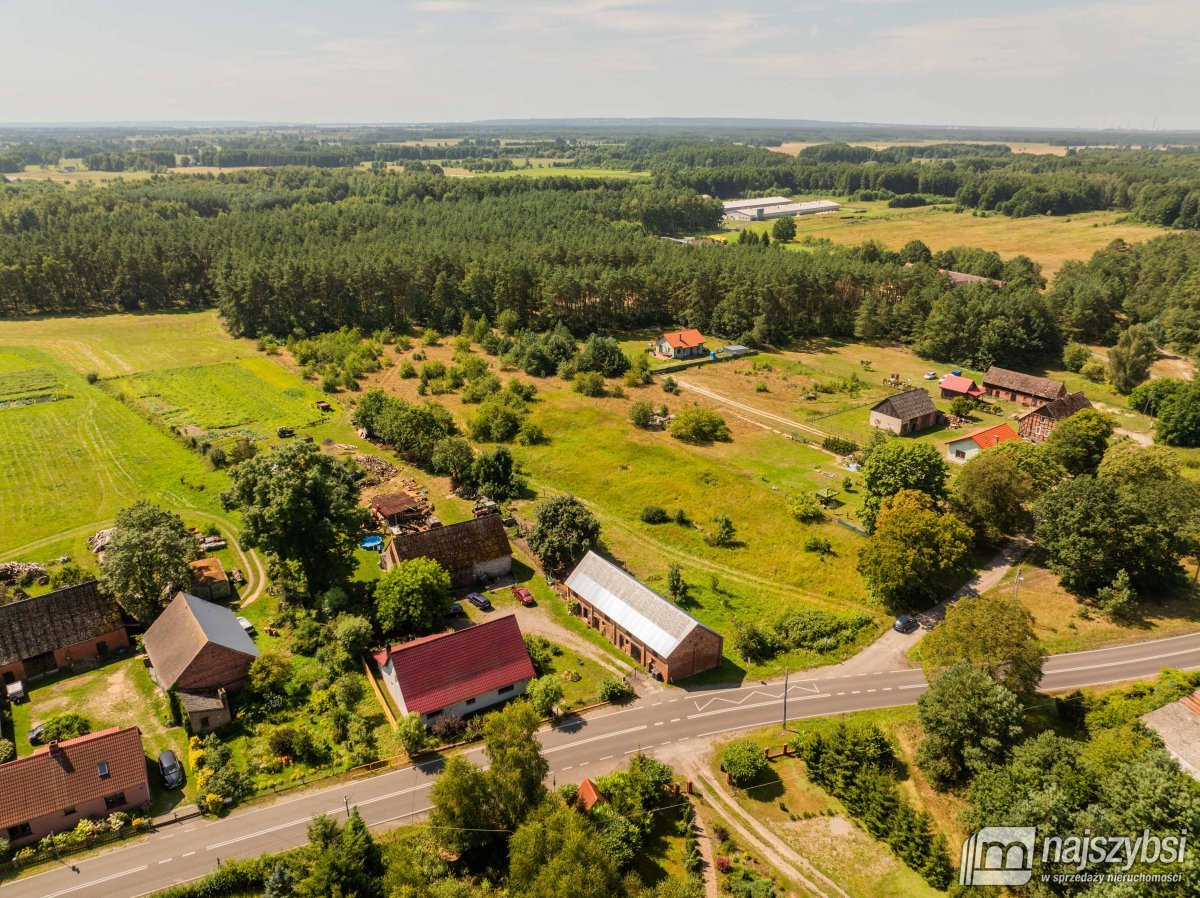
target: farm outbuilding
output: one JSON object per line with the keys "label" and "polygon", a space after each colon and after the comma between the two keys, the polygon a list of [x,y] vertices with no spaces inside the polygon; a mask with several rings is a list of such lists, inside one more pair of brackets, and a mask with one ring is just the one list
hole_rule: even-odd
{"label": "farm outbuilding", "polygon": [[112,597],[102,594],[94,580],[43,595],[0,605],[0,681],[11,683],[62,669],[93,666],[115,651],[126,649],[129,643],[120,608]]}
{"label": "farm outbuilding", "polygon": [[564,583],[567,593],[578,604],[580,617],[643,667],[667,682],[688,677],[721,665],[723,642],[722,637],[606,559],[590,550]]}
{"label": "farm outbuilding", "polygon": [[424,502],[406,492],[401,491],[380,495],[371,500],[372,511],[377,520],[391,528],[418,522],[423,519],[427,512]]}
{"label": "farm outbuilding", "polygon": [[941,391],[941,397],[945,399],[951,399],[959,397],[964,397],[977,400],[984,395],[984,390],[976,384],[975,380],[959,375],[949,374],[942,378],[939,384]]}
{"label": "farm outbuilding", "polygon": [[216,601],[228,599],[232,593],[230,581],[220,560],[214,556],[193,561],[189,565],[193,582],[193,593],[199,597],[211,601]]}
{"label": "farm outbuilding", "polygon": [[1022,437],[1034,443],[1041,443],[1046,439],[1057,424],[1084,409],[1093,407],[1083,392],[1075,392],[1040,406],[1022,416],[1018,422],[1018,429]]}
{"label": "farm outbuilding", "polygon": [[842,205],[834,201],[824,200],[796,202],[780,197],[771,197],[758,200],[740,200],[724,204],[725,218],[732,221],[758,221],[839,211]]}
{"label": "farm outbuilding", "polygon": [[1022,405],[1033,406],[1051,402],[1067,395],[1067,389],[1064,383],[993,366],[984,374],[983,387],[986,392],[1000,399],[1015,402]]}
{"label": "farm outbuilding", "polygon": [[869,420],[870,427],[887,430],[899,436],[914,433],[942,424],[944,420],[944,414],[937,409],[928,393],[923,388],[914,389],[892,395],[871,408]]}
{"label": "farm outbuilding", "polygon": [[142,643],[159,684],[165,691],[174,687],[184,691],[215,694],[220,688],[234,693],[244,685],[250,665],[260,652],[230,609],[189,594],[180,592],[145,633]]}
{"label": "farm outbuilding", "polygon": [[448,571],[453,586],[457,588],[471,587],[481,581],[507,576],[512,570],[511,547],[501,517],[489,514],[472,520],[419,532],[400,535],[389,544],[382,557],[384,569],[390,569],[407,560],[420,557],[432,558]]}

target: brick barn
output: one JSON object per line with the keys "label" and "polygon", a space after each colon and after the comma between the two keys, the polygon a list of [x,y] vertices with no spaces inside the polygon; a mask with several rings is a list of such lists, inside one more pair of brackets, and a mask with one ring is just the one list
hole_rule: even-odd
{"label": "brick barn", "polygon": [[120,609],[114,599],[99,592],[96,581],[89,582],[0,606],[0,680],[9,683],[67,668],[77,669],[95,665],[115,650],[126,648],[129,644]]}
{"label": "brick barn", "polygon": [[405,561],[420,557],[432,558],[448,571],[454,588],[467,588],[482,581],[507,576],[512,568],[511,547],[501,519],[498,515],[486,515],[472,520],[430,530],[399,535],[389,544],[381,560],[385,569],[390,569]]}
{"label": "brick barn", "polygon": [[1015,402],[1022,405],[1033,406],[1051,402],[1067,395],[1067,389],[1064,383],[993,366],[984,374],[983,387],[986,392],[999,399]]}
{"label": "brick barn", "polygon": [[589,552],[565,581],[568,596],[579,604],[579,614],[589,626],[600,631],[607,639],[629,655],[641,666],[667,682],[682,679],[718,666],[722,659],[723,637],[607,560],[593,552]]}
{"label": "brick barn", "polygon": [[138,728],[109,729],[39,748],[32,754],[0,765],[0,832],[15,848],[34,842],[48,835],[70,831],[81,818],[102,817],[117,811],[129,811],[148,804],[151,797],[147,773],[147,763]]}

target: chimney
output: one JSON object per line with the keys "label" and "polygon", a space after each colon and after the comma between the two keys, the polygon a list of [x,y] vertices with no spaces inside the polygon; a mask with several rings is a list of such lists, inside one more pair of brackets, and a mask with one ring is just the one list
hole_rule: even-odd
{"label": "chimney", "polygon": [[56,754],[61,753],[61,749],[60,744],[58,740],[51,740],[48,745],[48,749],[50,754]]}

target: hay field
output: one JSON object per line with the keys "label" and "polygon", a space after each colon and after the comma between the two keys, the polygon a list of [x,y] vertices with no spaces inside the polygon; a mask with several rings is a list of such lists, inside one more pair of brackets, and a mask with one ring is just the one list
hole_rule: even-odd
{"label": "hay field", "polygon": [[[933,206],[910,209],[888,209],[885,202],[845,202],[841,212],[797,218],[797,242],[788,245],[788,249],[805,250],[800,242],[807,236],[828,239],[839,244],[857,244],[876,239],[891,249],[899,249],[910,240],[921,239],[934,251],[965,245],[996,251],[1006,258],[1023,253],[1043,265],[1043,274],[1049,279],[1067,260],[1088,258],[1117,238],[1132,242],[1140,242],[1164,234],[1162,229],[1122,220],[1127,216],[1113,212],[1094,212],[1062,217],[1038,216],[1012,218],[996,214],[974,215],[970,212],[955,213],[949,206]],[[744,224],[757,231],[769,230],[773,221]],[[711,235],[736,240],[736,229]]]}
{"label": "hay field", "polygon": [[118,378],[103,383],[116,395],[153,415],[168,426],[207,441],[240,436],[261,440],[271,438],[278,426],[302,427],[321,421],[324,415],[314,407],[323,395],[268,359],[250,358],[232,362],[176,368]]}

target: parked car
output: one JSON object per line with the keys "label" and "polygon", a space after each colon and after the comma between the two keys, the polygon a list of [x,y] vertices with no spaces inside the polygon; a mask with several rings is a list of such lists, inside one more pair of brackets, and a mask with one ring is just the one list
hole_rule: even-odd
{"label": "parked car", "polygon": [[462,604],[458,602],[451,603],[451,605],[447,614],[448,617],[462,617],[466,615],[465,609],[463,608]]}
{"label": "parked car", "polygon": [[36,723],[29,731],[28,736],[28,740],[31,745],[37,745],[41,744],[44,732],[44,723]]}
{"label": "parked car", "polygon": [[893,625],[893,629],[898,632],[907,634],[912,632],[919,628],[919,622],[913,617],[906,615],[902,615],[896,619]]}
{"label": "parked car", "polygon": [[472,592],[468,594],[466,598],[473,606],[482,611],[490,611],[493,607],[489,599],[481,594]]}
{"label": "parked car", "polygon": [[934,380],[938,379],[937,373],[933,371],[929,371],[924,374],[924,380]]}
{"label": "parked car", "polygon": [[536,605],[536,601],[530,590],[524,587],[513,587],[512,593],[523,606],[530,607]]}
{"label": "parked car", "polygon": [[168,789],[175,789],[181,787],[184,781],[184,771],[174,751],[167,749],[159,755],[157,763],[164,787]]}
{"label": "parked car", "polygon": [[249,620],[242,616],[237,616],[236,619],[238,623],[245,632],[250,635],[256,634],[255,627]]}

